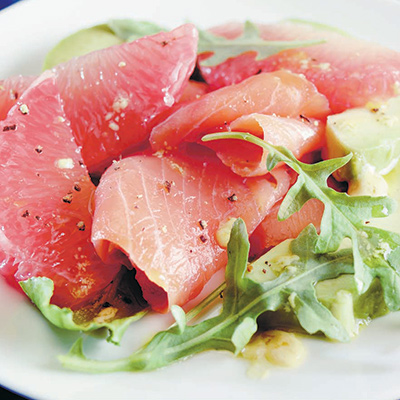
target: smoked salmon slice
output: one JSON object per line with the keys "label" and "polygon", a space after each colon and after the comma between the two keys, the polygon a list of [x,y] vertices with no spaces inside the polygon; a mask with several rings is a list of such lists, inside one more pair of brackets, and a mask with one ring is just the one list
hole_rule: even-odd
{"label": "smoked salmon slice", "polygon": [[3,183],[0,195],[0,252],[1,256],[0,273],[9,280],[23,281],[33,277],[46,277],[53,280],[55,287],[52,303],[62,307],[74,309],[94,296],[112,281],[120,269],[120,264],[105,265],[96,254],[90,240],[92,219],[89,208],[90,201],[95,189],[82,162],[80,150],[76,144],[68,121],[65,115],[53,73],[46,72],[31,85],[18,100],[18,104],[10,110],[6,119],[0,122],[0,179]]}
{"label": "smoked salmon slice", "polygon": [[162,157],[150,156],[133,156],[114,163],[104,174],[96,191],[92,238],[95,248],[102,259],[107,262],[120,259],[121,252],[128,257],[137,272],[136,277],[143,290],[143,296],[155,310],[165,312],[173,304],[182,305],[196,296],[214,273],[227,264],[226,246],[234,219],[242,217],[250,234],[263,219],[273,205],[282,198],[289,188],[290,177],[284,168],[278,168],[268,175],[261,178],[241,178],[220,162],[211,151],[196,144],[196,148],[190,156],[182,154],[166,155]]}
{"label": "smoked salmon slice", "polygon": [[153,128],[150,137],[151,146],[155,150],[175,148],[183,141],[196,141],[207,133],[228,129],[227,125],[236,119],[247,114],[257,113],[297,118],[301,115],[310,118],[324,119],[330,112],[327,100],[324,96],[318,93],[314,85],[300,76],[284,71],[260,74],[250,78],[236,85],[232,85],[206,94],[188,104],[181,107],[164,121]]}
{"label": "smoked salmon slice", "polygon": [[278,213],[280,205],[280,202],[273,206],[259,226],[258,226],[250,237],[251,249],[251,253],[258,256],[267,250],[277,245],[287,239],[293,239],[297,237],[304,228],[310,224],[312,224],[319,230],[324,208],[323,204],[317,199],[308,200],[301,209],[285,220],[278,220]]}
{"label": "smoked salmon slice", "polygon": [[[254,52],[248,52],[237,57],[232,58],[214,67],[200,67],[203,76],[212,89],[228,86],[240,82],[257,73],[285,70],[300,74],[304,74],[307,79],[315,84],[320,93],[324,94],[328,99],[333,113],[338,113],[353,107],[362,107],[370,100],[385,100],[398,94],[400,78],[400,53],[396,51],[377,44],[357,39],[333,29],[325,28],[320,25],[311,23],[286,21],[278,23],[265,25],[258,25],[261,37],[266,40],[278,41],[305,40],[326,40],[323,44],[284,51],[264,60],[256,61]],[[210,29],[212,33],[231,39],[238,37],[243,31],[243,23],[230,23]]]}
{"label": "smoked salmon slice", "polygon": [[[296,157],[299,158],[310,151],[320,148],[324,140],[325,124],[321,121],[304,117],[298,119],[258,114],[251,114],[238,118],[229,125],[229,131],[246,132],[250,133],[274,145],[284,146],[293,152]],[[224,164],[228,166],[236,173],[241,176],[254,176],[263,175],[268,172],[266,164],[268,152],[260,147],[248,142],[236,140],[231,140],[226,139],[203,143],[213,149]]]}

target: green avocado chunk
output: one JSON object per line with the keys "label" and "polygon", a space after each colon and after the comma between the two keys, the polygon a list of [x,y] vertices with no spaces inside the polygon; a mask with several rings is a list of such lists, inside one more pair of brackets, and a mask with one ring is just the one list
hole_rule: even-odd
{"label": "green avocado chunk", "polygon": [[59,64],[67,61],[75,57],[79,56],[98,50],[123,43],[122,39],[115,35],[108,25],[104,24],[81,30],[67,37],[58,43],[46,56],[43,68],[44,70],[52,68]]}
{"label": "green avocado chunk", "polygon": [[329,116],[327,123],[327,148],[329,158],[341,157],[350,153],[354,154],[352,160],[335,174],[336,179],[349,181],[351,186],[349,194],[367,194],[376,195],[383,194],[385,185],[382,176],[388,174],[396,165],[400,157],[400,97],[395,97],[385,103],[377,104],[369,104],[364,108],[357,108],[348,110],[340,114]]}
{"label": "green avocado chunk", "polygon": [[[385,303],[383,291],[379,279],[375,278],[368,290],[362,294],[358,293],[354,274],[343,274],[333,279],[329,279],[317,282],[315,285],[316,297],[333,315],[342,325],[352,338],[358,334],[360,325],[366,325],[370,320],[387,314],[389,310]],[[251,271],[247,273],[247,276],[258,283],[265,282],[275,279],[285,270],[294,269],[298,257],[291,250],[292,238],[276,246],[251,264]],[[290,329],[299,330],[299,326],[291,307],[289,304],[273,312],[268,312],[259,317],[260,326],[264,329]]]}

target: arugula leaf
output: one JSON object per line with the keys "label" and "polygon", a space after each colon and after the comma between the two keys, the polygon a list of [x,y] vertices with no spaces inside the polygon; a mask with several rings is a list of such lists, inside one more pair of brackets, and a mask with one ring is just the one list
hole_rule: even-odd
{"label": "arugula leaf", "polygon": [[239,37],[235,39],[227,39],[213,34],[207,31],[199,30],[199,40],[198,53],[213,52],[212,56],[202,61],[203,66],[213,66],[222,63],[228,58],[237,56],[245,52],[252,51],[257,52],[256,60],[263,59],[285,50],[301,47],[311,46],[324,43],[324,40],[288,41],[267,41],[262,39],[256,25],[249,21],[245,22],[243,34]]}
{"label": "arugula leaf", "polygon": [[[147,313],[144,303],[137,301],[133,301],[129,304],[125,304],[109,294],[103,295],[92,304],[84,307],[77,311],[73,311],[68,308],[62,308],[50,303],[54,290],[54,283],[51,279],[43,277],[35,277],[19,283],[23,290],[47,320],[59,328],[75,331],[82,331],[86,332],[104,328],[109,329],[109,335],[107,341],[118,344],[127,328],[131,323],[141,318]],[[123,279],[124,275],[122,273],[115,280]],[[109,301],[106,308],[103,307],[107,300]],[[114,308],[109,302],[115,303]]]}
{"label": "arugula leaf", "polygon": [[156,34],[162,31],[165,31],[166,29],[157,24],[151,22],[143,21],[138,21],[131,19],[111,19],[107,24],[108,26],[115,35],[124,41],[130,42],[138,39],[145,36]]}
{"label": "arugula leaf", "polygon": [[[268,310],[276,310],[291,302],[294,311],[304,329],[310,333],[321,331],[331,338],[347,342],[349,336],[346,330],[316,298],[313,285],[320,280],[333,278],[343,273],[348,273],[353,270],[351,252],[346,251],[331,255],[317,255],[311,252],[318,235],[314,228],[310,227],[293,243],[293,250],[299,253],[298,261],[292,266],[283,270],[276,279],[258,283],[246,276],[249,244],[244,222],[238,218],[233,227],[228,247],[228,263],[226,271],[226,287],[224,291],[222,312],[217,316],[191,326],[183,325],[184,318],[179,310],[178,323],[167,330],[156,334],[150,342],[127,358],[113,361],[97,361],[88,359],[83,355],[82,340],[77,341],[68,355],[59,357],[64,367],[89,372],[109,372],[126,370],[137,371],[151,370],[165,366],[173,362],[205,350],[225,350],[238,354],[249,341],[257,329],[256,321],[259,315]],[[311,253],[304,250],[309,249]]]}
{"label": "arugula leaf", "polygon": [[[301,209],[308,200],[316,198],[323,202],[325,208],[320,227],[320,233],[315,244],[315,251],[320,254],[336,251],[345,238],[350,238],[352,242],[356,283],[359,293],[365,292],[375,277],[383,278],[387,284],[384,286],[389,308],[393,310],[400,306],[400,297],[396,298],[392,293],[398,293],[399,285],[397,272],[400,268],[382,257],[379,267],[372,261],[377,252],[381,252],[380,246],[385,244],[389,246],[388,253],[395,249],[400,241],[400,236],[371,226],[365,227],[365,221],[374,218],[385,217],[392,213],[396,205],[394,201],[388,197],[350,196],[345,193],[340,193],[328,187],[327,180],[330,175],[349,161],[352,155],[324,161],[314,164],[306,164],[298,161],[290,151],[280,146],[274,146],[250,134],[241,132],[208,134],[201,140],[206,141],[221,139],[238,139],[247,141],[268,150],[267,165],[268,170],[272,170],[279,162],[283,162],[299,174],[297,180],[288,192],[281,205],[278,215],[279,220],[285,219]],[[393,262],[398,263],[398,257],[392,257]]]}

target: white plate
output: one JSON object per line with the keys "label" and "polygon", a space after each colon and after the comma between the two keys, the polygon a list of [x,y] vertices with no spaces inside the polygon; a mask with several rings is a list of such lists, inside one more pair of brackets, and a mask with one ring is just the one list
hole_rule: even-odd
{"label": "white plate", "polygon": [[[400,397],[400,348],[399,341],[400,315],[394,314],[375,321],[352,344],[334,344],[319,340],[307,340],[308,358],[303,366],[294,370],[274,368],[266,380],[254,381],[246,377],[246,363],[227,353],[208,352],[161,370],[149,373],[118,373],[106,375],[89,375],[63,370],[56,359],[57,354],[65,354],[77,337],[76,333],[63,332],[49,325],[27,301],[0,281],[0,384],[36,399],[113,399],[144,398],[185,399],[189,398],[248,399],[256,398],[283,399],[392,399]],[[308,19],[335,25],[357,36],[379,42],[400,50],[399,35],[400,5],[397,1],[359,0],[337,0],[333,1],[307,0],[274,1],[264,0],[203,0],[196,2],[185,0],[123,0],[101,1],[68,0],[64,1],[44,0],[25,0],[0,13],[1,34],[0,39],[0,79],[18,73],[29,74],[38,73],[45,54],[58,40],[80,28],[104,21],[111,17],[131,17],[150,20],[173,27],[188,20],[205,27],[231,20],[251,19],[260,22],[292,17]],[[168,320],[153,318],[130,327],[120,348],[90,338],[86,343],[89,355],[104,358],[113,358],[126,355],[156,330],[165,327]]]}

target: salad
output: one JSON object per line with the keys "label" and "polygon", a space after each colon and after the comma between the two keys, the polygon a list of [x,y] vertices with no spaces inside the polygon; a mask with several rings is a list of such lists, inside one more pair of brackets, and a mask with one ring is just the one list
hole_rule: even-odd
{"label": "salad", "polygon": [[[396,173],[399,154],[397,85],[399,54],[377,46],[377,80],[357,75],[362,62],[351,66],[353,80],[341,86],[340,69],[332,60],[314,56],[333,37],[360,47],[362,43],[306,22],[283,22],[281,36],[265,39],[271,30],[251,24],[225,26],[201,33],[198,46],[196,28],[188,24],[170,33],[157,33],[163,27],[129,21],[113,21],[107,25],[80,32],[58,45],[47,57],[45,68],[56,68],[38,78],[21,78],[1,84],[9,100],[17,103],[2,123],[5,153],[9,160],[3,177],[9,174],[29,142],[37,161],[31,187],[19,198],[37,199],[37,204],[16,204],[21,228],[13,234],[3,226],[2,250],[6,255],[2,273],[9,279],[16,276],[26,293],[50,321],[66,329],[91,330],[104,326],[110,330],[110,341],[118,342],[127,326],[152,309],[159,311],[171,310],[177,324],[155,336],[149,343],[125,359],[109,362],[97,362],[84,358],[81,339],[61,361],[68,367],[93,372],[154,369],[206,349],[223,349],[239,354],[257,330],[256,319],[267,311],[280,311],[294,318],[285,324],[279,317],[268,317],[268,324],[314,333],[321,332],[331,339],[346,341],[357,332],[359,324],[398,308],[398,235],[373,227],[370,219],[389,215],[395,208],[387,194],[396,191],[396,180],[381,177]],[[143,61],[151,45],[152,66],[160,75],[154,91],[142,89],[151,79],[134,80],[135,93],[129,91],[124,80],[121,92],[97,93],[101,80],[87,65],[95,66],[104,58],[107,50],[85,58],[84,69],[79,58],[60,65],[59,54],[70,56],[65,46],[74,53],[70,43],[90,43],[80,38],[97,30],[108,39],[120,43],[114,68],[125,72],[141,55],[140,73],[145,76],[149,64]],[[180,243],[169,231],[182,220],[170,215],[170,225],[158,223],[155,255],[167,236],[171,260],[190,262],[192,270],[147,270],[134,243],[146,241],[153,247],[152,236],[145,238],[149,223],[135,214],[151,196],[142,191],[151,185],[156,207],[147,208],[161,212],[160,195],[170,211],[173,194],[177,211],[200,193],[198,181],[208,178],[213,184],[201,186],[203,198],[188,211],[182,226],[175,229],[192,244]],[[227,263],[225,282],[197,306],[186,313],[180,308],[199,292],[212,274]],[[42,236],[31,233],[45,223],[54,236],[62,226],[61,247],[40,257]],[[76,259],[78,268],[67,272],[80,278],[70,287],[56,269],[60,255]],[[222,295],[222,313],[192,326],[191,320]],[[5,192],[2,211],[11,222],[17,213],[9,214],[11,193]],[[78,253],[60,250],[64,239],[72,237]],[[45,279],[41,270],[49,254],[56,257]],[[21,232],[29,232],[31,249],[20,243]],[[43,131],[44,119],[52,140],[29,133]],[[363,124],[379,134],[380,141],[370,139]],[[84,207],[95,192],[94,215]],[[298,28],[307,37],[285,37]],[[42,201],[44,187],[57,193]],[[130,61],[127,47],[139,52]],[[78,73],[82,80],[74,82],[68,74]],[[136,129],[125,138],[122,133],[133,125]],[[153,61],[158,48],[162,67]],[[59,218],[54,218],[54,204],[61,209]],[[80,149],[70,140],[71,130],[68,120]],[[99,115],[95,111],[95,100],[100,98]],[[104,98],[112,109],[101,109]],[[137,91],[142,102],[138,117]],[[15,176],[25,176],[26,171],[20,169]],[[344,191],[365,196],[349,197]],[[223,110],[228,98],[231,102],[228,110]],[[44,175],[46,186],[37,184]],[[274,229],[284,234],[270,236]],[[82,102],[93,91],[90,102]],[[48,215],[43,206],[52,205]],[[95,275],[100,267],[107,273]],[[92,185],[101,177],[97,190]],[[5,135],[15,133],[12,142]],[[217,189],[219,202],[212,198]],[[208,211],[209,198],[215,202]],[[143,185],[132,179],[138,175]],[[66,216],[75,223],[65,224]],[[47,174],[56,168],[58,175]],[[81,84],[93,77],[93,83]],[[197,61],[196,75],[191,74]],[[43,162],[47,151],[52,155]],[[43,112],[43,95],[47,102]],[[88,167],[92,180],[85,174]]]}

